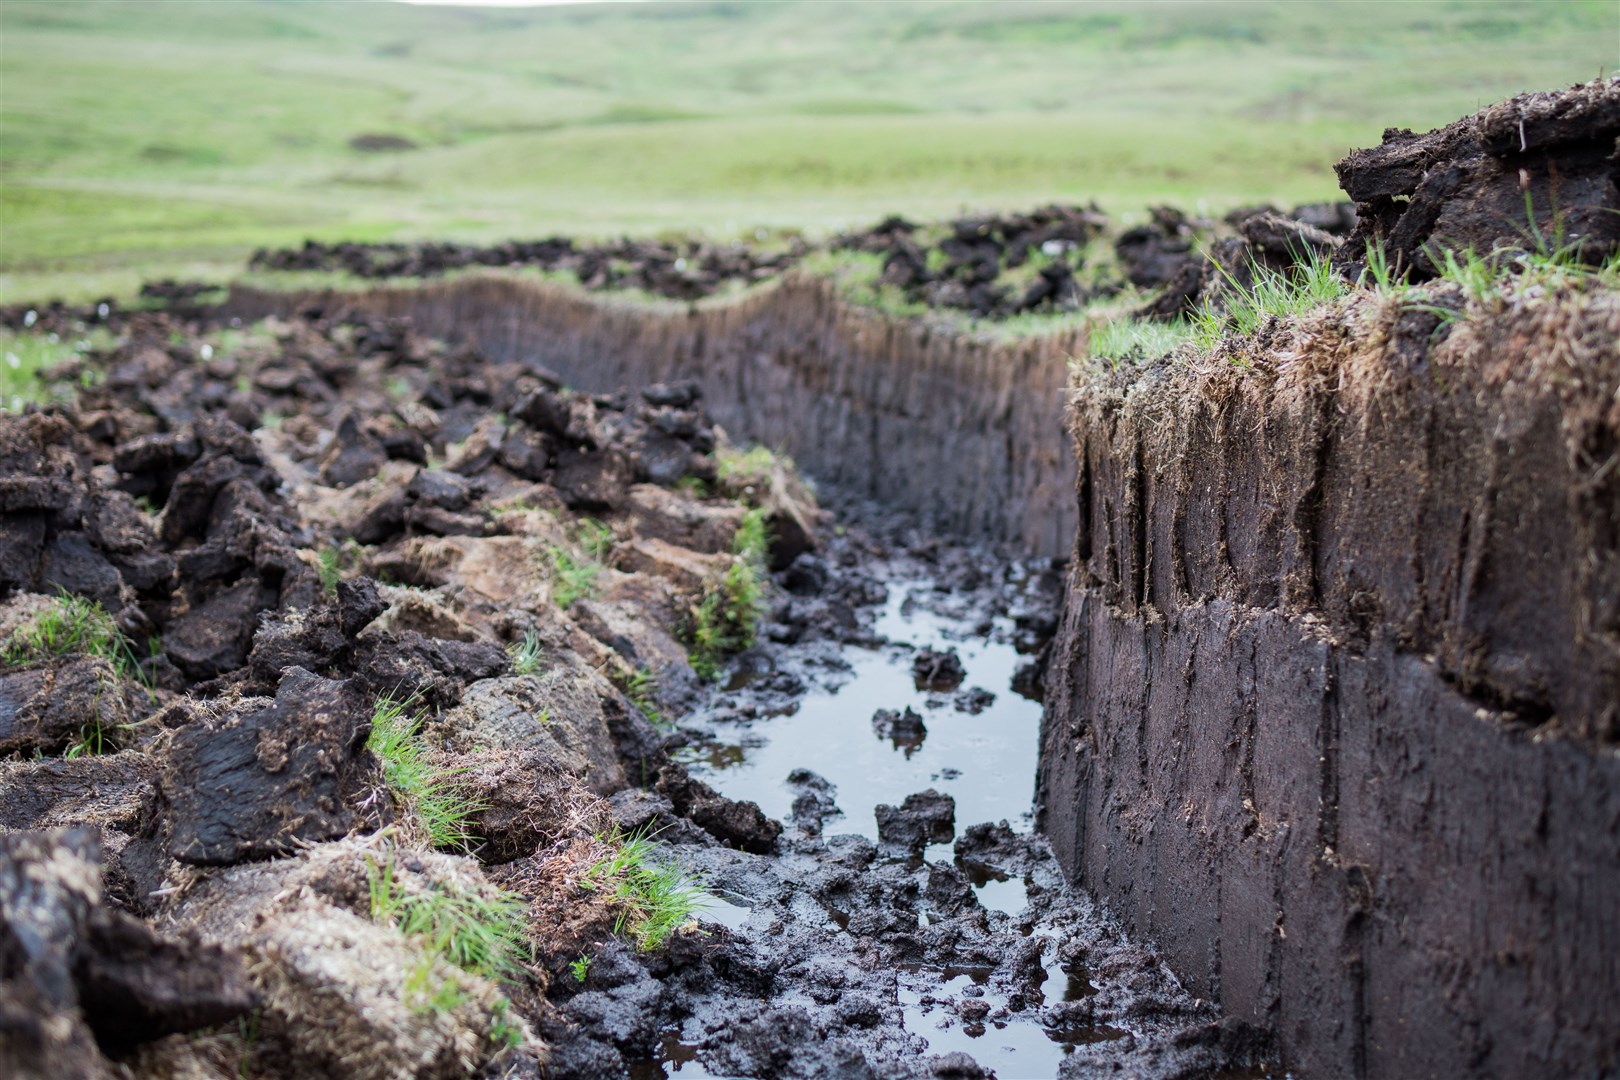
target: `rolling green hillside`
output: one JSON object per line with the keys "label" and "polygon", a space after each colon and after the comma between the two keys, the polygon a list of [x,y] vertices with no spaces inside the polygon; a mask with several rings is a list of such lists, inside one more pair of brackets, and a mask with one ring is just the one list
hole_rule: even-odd
{"label": "rolling green hillside", "polygon": [[1332,162],[1351,146],[1375,143],[1384,126],[1432,127],[1508,93],[1588,79],[1620,59],[1620,4],[1594,2],[917,4],[610,4],[512,9],[251,0],[223,3],[6,2],[0,5],[0,297],[129,290],[141,274],[228,274],[252,246],[319,238],[449,237],[470,239],[700,227],[723,235],[761,224],[826,229],[865,222],[891,210],[926,215],[1094,198],[1118,212],[1166,199],[1190,205],[1333,197]]}

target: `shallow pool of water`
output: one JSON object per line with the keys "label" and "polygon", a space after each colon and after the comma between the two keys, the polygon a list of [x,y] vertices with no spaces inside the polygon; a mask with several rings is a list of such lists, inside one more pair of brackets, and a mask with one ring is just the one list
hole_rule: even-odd
{"label": "shallow pool of water", "polygon": [[[1008,1003],[990,984],[986,973],[963,969],[934,970],[924,968],[902,970],[898,992],[907,1028],[928,1040],[930,1053],[965,1052],[1003,1077],[1055,1077],[1063,1059],[1080,1044],[1106,1041],[1124,1036],[1124,1031],[1098,1023],[1064,1029],[1048,1027],[1020,1018],[966,1022],[954,1015],[950,1006],[935,1003],[947,997],[959,1002],[982,1001],[992,1012]],[[1076,976],[1055,962],[1049,963],[1042,991],[1048,1001],[1071,1001],[1094,992],[1082,974]]]}
{"label": "shallow pool of water", "polygon": [[[931,581],[915,579],[890,582],[889,598],[877,616],[873,631],[892,644],[881,648],[847,647],[843,656],[850,666],[836,686],[808,691],[792,714],[749,721],[719,721],[716,741],[688,748],[680,757],[728,798],[754,801],[773,818],[788,819],[795,794],[787,778],[796,769],[808,769],[830,781],[842,816],[827,819],[824,831],[877,837],[876,805],[898,805],[908,795],[932,788],[955,798],[957,827],[1006,819],[1017,831],[1030,829],[1041,707],[1009,689],[1021,658],[1010,642],[1010,623],[994,620],[987,635],[981,627],[929,611],[913,600],[933,590]],[[966,674],[959,690],[943,692],[918,689],[911,670],[915,650],[955,648]],[[873,728],[872,715],[880,709],[902,711],[909,707],[921,716],[927,732],[920,742],[887,738]],[[1022,906],[1022,884],[989,879],[980,888],[987,905],[1014,912]],[[977,687],[993,693],[995,700],[976,715],[955,708],[956,693]],[[951,858],[950,843],[930,847],[927,858]]]}
{"label": "shallow pool of water", "polygon": [[[787,781],[793,771],[807,768],[831,783],[840,813],[823,821],[825,834],[856,833],[877,840],[876,805],[899,805],[906,796],[932,788],[954,798],[958,833],[968,825],[1005,820],[1020,833],[1030,831],[1042,706],[1011,691],[1013,675],[1023,658],[1014,647],[1011,621],[977,614],[944,615],[928,607],[935,585],[925,577],[889,581],[888,598],[874,620],[873,633],[888,643],[876,648],[849,646],[841,652],[848,669],[804,695],[793,712],[747,720],[734,719],[736,701],[720,696],[710,717],[716,738],[684,748],[677,756],[728,798],[756,801],[768,815],[787,821],[800,790]],[[906,1028],[926,1040],[930,1054],[963,1050],[1004,1077],[1051,1077],[1077,1045],[1122,1037],[1125,1031],[1099,1024],[1057,1029],[1039,1023],[1037,1007],[1011,1005],[982,971],[917,967],[900,970],[896,990]],[[1029,903],[1025,880],[973,862],[964,867],[984,907],[1017,914]],[[912,660],[923,649],[955,649],[966,673],[959,687],[946,691],[918,688]],[[1046,1002],[1075,1000],[1094,991],[1083,974],[1059,964],[1050,945],[1042,994]],[[891,739],[872,725],[875,711],[910,709],[921,715],[926,732],[921,739]],[[666,1042],[660,1063],[666,1076],[708,1076],[689,1047],[673,1038]],[[977,687],[995,696],[978,714],[956,708],[956,696]],[[729,903],[709,916],[736,929],[747,919],[748,910]],[[932,844],[925,858],[951,860],[952,844]]]}

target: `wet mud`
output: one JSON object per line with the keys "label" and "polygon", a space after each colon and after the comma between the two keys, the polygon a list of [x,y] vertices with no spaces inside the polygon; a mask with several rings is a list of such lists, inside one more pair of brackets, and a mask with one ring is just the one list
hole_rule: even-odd
{"label": "wet mud", "polygon": [[[769,1077],[1603,1075],[1614,1070],[1620,713],[1619,310],[1612,290],[1540,285],[1480,302],[1445,281],[1355,300],[1221,344],[1196,363],[1068,375],[1080,334],[1016,343],[957,338],[848,309],[828,284],[791,277],[730,307],[632,312],[509,278],[289,297],[238,290],[222,309],[184,282],[154,285],[165,314],[57,305],[0,313],[28,329],[116,331],[116,346],[46,375],[72,402],[0,419],[0,1066],[16,1076]],[[1486,237],[1509,202],[1533,225],[1561,182],[1580,195],[1575,261],[1611,252],[1615,81],[1510,102],[1425,137],[1396,132],[1343,166],[1356,205],[1235,213],[1208,258],[1194,250],[1203,224],[1167,209],[1112,242],[1161,317],[1216,297],[1236,276],[1326,255],[1353,271],[1359,241],[1381,239],[1415,282],[1428,239]],[[1075,302],[1080,262],[1017,295],[996,282],[1023,257],[1067,258],[1098,237],[1084,208],[952,223],[935,256],[898,220],[851,239],[934,303],[996,313]],[[601,877],[627,836],[648,836],[706,895],[699,916],[650,941]],[[521,961],[488,965],[442,947],[409,914],[445,902],[523,927]],[[472,800],[436,832],[381,739],[403,710],[423,766]],[[820,504],[795,468],[732,440],[789,448],[824,486]]]}
{"label": "wet mud", "polygon": [[[677,379],[595,394],[569,389],[543,366],[491,359],[357,309],[211,331],[167,313],[129,318],[115,347],[81,361],[97,370],[71,404],[0,417],[0,529],[4,529],[0,759],[0,1000],[7,1075],[488,1076],[979,1076],[1192,1075],[1265,1061],[1267,1040],[1185,992],[1157,956],[1066,883],[1030,816],[1040,710],[1037,694],[1063,588],[1056,564],[939,540],[855,497],[829,511],[779,459],[743,453],[709,417],[702,385]],[[628,932],[618,897],[591,883],[618,836],[647,836],[703,892],[706,906],[654,946]],[[516,969],[457,967],[387,913],[414,895],[520,906],[527,959]],[[763,535],[757,640],[706,659],[717,680],[700,677],[694,621],[711,593],[743,564],[735,544],[756,517]],[[461,832],[435,833],[377,737],[390,708],[411,710],[419,752],[471,800]],[[40,629],[64,611],[99,620],[82,640]]]}
{"label": "wet mud", "polygon": [[[785,825],[773,856],[707,843],[674,848],[682,864],[703,875],[713,899],[703,919],[713,937],[709,973],[686,972],[665,986],[666,1019],[653,1053],[633,1063],[632,1076],[1088,1076],[1128,1069],[1139,1075],[1189,1076],[1257,1067],[1269,1045],[1258,1032],[1228,1023],[1182,990],[1152,950],[1132,941],[1087,897],[1069,888],[1045,843],[1033,834],[1031,774],[1037,753],[1040,705],[1011,690],[1017,669],[1039,664],[1053,629],[1061,578],[1049,562],[1011,559],[860,523],[884,518],[874,507],[850,506],[842,519],[850,526],[818,556],[819,575],[801,564],[757,648],[739,659],[723,687],[682,721],[669,755],[725,797],[751,800]],[[631,822],[654,810],[638,797]]]}

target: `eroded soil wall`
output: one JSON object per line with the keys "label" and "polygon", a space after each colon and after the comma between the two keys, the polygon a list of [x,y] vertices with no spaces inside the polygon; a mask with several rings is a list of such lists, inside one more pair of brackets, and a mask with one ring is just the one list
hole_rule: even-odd
{"label": "eroded soil wall", "polygon": [[1601,293],[1475,316],[1434,344],[1435,318],[1370,300],[1264,344],[1242,365],[1159,373],[1129,384],[1079,380],[1071,396],[1080,525],[1071,588],[1050,671],[1039,794],[1041,820],[1068,871],[1163,949],[1176,972],[1230,1016],[1273,1029],[1290,1071],[1307,1076],[1604,1075],[1620,1066],[1620,390],[1620,301]]}
{"label": "eroded soil wall", "polygon": [[578,388],[601,392],[683,377],[701,380],[710,412],[733,436],[787,451],[810,476],[845,491],[861,493],[916,515],[922,525],[955,534],[1007,542],[1034,555],[1068,556],[1074,539],[1073,460],[1060,419],[1067,363],[1076,343],[1065,335],[1009,344],[939,332],[850,309],[822,282],[794,278],[733,304],[664,312],[592,300],[556,287],[490,275],[406,288],[382,288],[352,293],[277,293],[236,287],[225,312],[246,319],[293,311],[315,304],[347,303],[377,313],[410,317],[418,331],[453,341],[469,341],[496,359],[533,359]]}

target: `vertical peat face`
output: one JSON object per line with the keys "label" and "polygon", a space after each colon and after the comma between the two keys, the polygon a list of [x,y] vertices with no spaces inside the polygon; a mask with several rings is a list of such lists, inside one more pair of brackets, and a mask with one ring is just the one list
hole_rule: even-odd
{"label": "vertical peat face", "polygon": [[1252,364],[1201,371],[1180,367],[1112,383],[1083,379],[1072,388],[1069,417],[1079,468],[1078,556],[1048,678],[1039,797],[1041,821],[1071,876],[1102,896],[1135,932],[1156,939],[1179,974],[1233,1017],[1272,1028],[1291,1071],[1307,1076],[1600,1075],[1620,1064],[1620,345],[1620,294],[1601,291],[1526,298],[1443,329],[1433,315],[1372,295],[1252,343]]}
{"label": "vertical peat face", "polygon": [[1003,541],[1036,556],[1066,557],[1074,538],[1073,460],[1060,419],[1068,358],[1078,350],[1072,334],[1005,342],[940,332],[850,308],[822,281],[794,277],[736,303],[665,311],[585,298],[562,288],[490,275],[412,287],[323,294],[274,293],[236,287],[222,314],[246,320],[320,306],[351,305],[373,313],[408,317],[421,333],[472,343],[492,359],[528,361],[548,368],[574,387],[596,391],[692,377],[701,381],[710,412],[733,436],[785,451],[815,480],[915,515],[921,525],[963,537]]}

